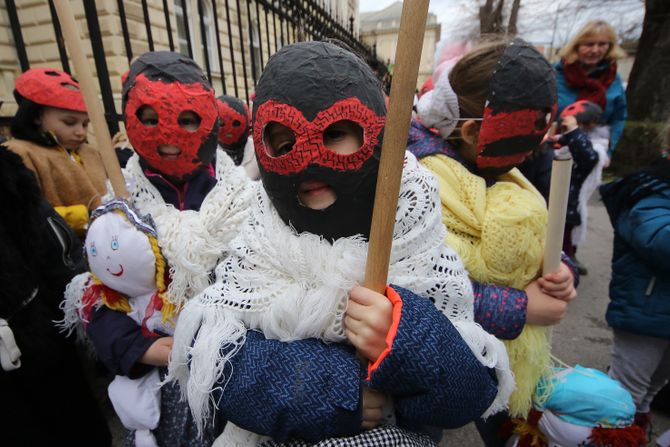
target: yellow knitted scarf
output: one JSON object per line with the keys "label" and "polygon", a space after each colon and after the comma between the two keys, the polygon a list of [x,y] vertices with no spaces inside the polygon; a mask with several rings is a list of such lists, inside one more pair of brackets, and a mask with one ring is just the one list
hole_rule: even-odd
{"label": "yellow knitted scarf", "polygon": [[[494,185],[487,188],[484,179],[471,173],[457,161],[444,155],[434,155],[422,158],[421,163],[433,172],[439,182],[439,193],[442,204],[442,219],[448,230],[446,241],[461,257],[472,279],[482,283],[492,283],[522,289],[539,276],[543,257],[545,235],[548,215],[544,199],[516,168],[499,177]],[[550,364],[550,352],[549,329],[545,327],[526,325],[518,339],[505,341],[511,365],[516,381],[516,389],[510,399],[509,408],[512,417],[526,417],[532,406],[532,397],[539,379],[547,372]]]}

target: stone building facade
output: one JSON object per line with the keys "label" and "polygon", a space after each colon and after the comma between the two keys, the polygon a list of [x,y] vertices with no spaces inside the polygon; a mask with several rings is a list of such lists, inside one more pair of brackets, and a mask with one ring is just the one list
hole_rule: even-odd
{"label": "stone building facade", "polygon": [[[94,9],[99,25],[104,56],[116,114],[121,113],[121,75],[128,70],[130,59],[150,50],[173,50],[191,55],[208,74],[217,94],[227,93],[248,100],[264,65],[272,54],[282,46],[292,42],[330,36],[339,37],[350,30],[352,23],[354,31],[358,29],[358,0],[94,0],[70,0],[86,53],[96,77],[96,64],[89,34],[90,19],[86,15],[84,2]],[[69,68],[63,62],[58,43],[59,38],[54,21],[55,14],[50,5],[53,0],[14,0],[0,3],[0,25],[4,31],[0,35],[0,99],[3,103],[0,113],[0,118],[6,123],[17,109],[12,93],[15,79],[22,71],[15,33],[18,27],[24,43],[25,59],[30,67]],[[10,4],[15,6],[16,21],[11,20]]]}
{"label": "stone building facade", "polygon": [[[360,39],[367,44],[376,48],[376,54],[378,58],[390,64],[392,69],[396,50],[402,9],[402,2],[398,1],[381,10],[360,14]],[[440,39],[441,26],[437,21],[435,14],[429,13],[426,26],[417,83],[417,87],[421,86],[426,79],[432,75],[436,46]]]}

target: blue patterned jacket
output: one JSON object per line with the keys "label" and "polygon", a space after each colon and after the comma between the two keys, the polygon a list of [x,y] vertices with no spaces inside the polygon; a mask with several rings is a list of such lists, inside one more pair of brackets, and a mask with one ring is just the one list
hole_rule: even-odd
{"label": "blue patterned jacket", "polygon": [[353,435],[361,431],[361,396],[363,384],[392,396],[398,424],[411,430],[417,430],[426,425],[444,428],[460,427],[480,417],[493,401],[497,393],[495,371],[485,367],[477,360],[448,318],[438,311],[431,302],[408,291],[394,286],[402,300],[402,311],[391,349],[378,366],[368,370],[360,364],[353,347],[343,344],[327,343],[314,339],[285,342],[265,339],[261,333],[250,331],[242,348],[231,360],[232,374],[225,374],[230,380],[213,393],[217,416],[253,432],[269,436],[279,441],[298,438],[313,442],[333,437]]}

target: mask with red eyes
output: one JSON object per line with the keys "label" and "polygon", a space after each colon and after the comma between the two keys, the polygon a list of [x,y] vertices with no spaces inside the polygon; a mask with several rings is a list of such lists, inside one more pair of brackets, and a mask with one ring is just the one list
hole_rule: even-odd
{"label": "mask with red eyes", "polygon": [[[367,239],[369,235],[386,109],[380,84],[366,63],[352,53],[336,45],[322,42],[306,42],[284,47],[270,59],[257,86],[254,107],[253,138],[262,181],[267,194],[283,220],[299,232],[308,232],[322,236],[328,240],[360,234]],[[336,201],[323,210],[311,209],[300,202],[297,189],[306,182],[324,184],[335,192]],[[338,138],[338,131],[332,131],[342,125],[361,132],[363,142],[356,151],[345,155],[329,149],[325,141]],[[292,134],[291,142],[278,151],[270,145],[267,129],[273,123],[289,129]]]}
{"label": "mask with red eyes", "polygon": [[[181,181],[187,180],[196,170],[209,164],[214,157],[217,145],[218,117],[214,92],[201,70],[192,60],[177,53],[167,52],[150,52],[142,55],[132,64],[126,80],[123,85],[123,106],[127,135],[133,147],[144,164],[169,178]],[[141,116],[145,108],[153,109],[155,119],[142,122]],[[176,152],[172,148],[168,156],[160,147],[168,145],[178,148]]]}
{"label": "mask with red eyes", "polygon": [[217,98],[217,105],[219,114],[220,124],[218,138],[219,145],[224,149],[237,165],[241,163],[244,153],[244,148],[249,135],[250,121],[250,114],[247,105],[242,101],[234,96],[224,95]]}
{"label": "mask with red eyes", "polygon": [[488,99],[485,107],[478,140],[476,164],[480,174],[484,176],[497,176],[510,170],[518,165],[539,145],[554,119],[557,107],[557,87],[553,68],[535,48],[518,37],[512,41],[499,60],[491,81]]}
{"label": "mask with red eyes", "polygon": [[68,74],[64,72],[48,68],[34,68],[28,70],[16,78],[15,85],[16,93],[34,103],[46,106],[81,112],[87,112],[83,96],[80,90],[79,83]]}

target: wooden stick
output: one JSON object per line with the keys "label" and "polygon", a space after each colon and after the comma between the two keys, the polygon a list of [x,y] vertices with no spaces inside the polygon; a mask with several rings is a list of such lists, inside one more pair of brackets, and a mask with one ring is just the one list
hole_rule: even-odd
{"label": "wooden stick", "polygon": [[415,92],[428,10],[429,0],[404,0],[403,6],[391,88],[389,109],[385,126],[371,228],[367,259],[364,286],[383,294],[386,286],[396,212],[405,153],[411,117],[413,98]]}
{"label": "wooden stick", "polygon": [[111,182],[115,194],[120,197],[127,197],[128,193],[125,185],[125,181],[117,158],[111,142],[111,138],[97,93],[93,76],[81,44],[81,41],[69,0],[54,1],[54,4],[61,27],[66,45],[79,81],[96,138],[97,144],[107,175]]}
{"label": "wooden stick", "polygon": [[548,221],[545,244],[543,268],[543,275],[558,271],[561,263],[561,253],[563,242],[568,199],[570,185],[572,162],[572,158],[569,152],[555,156],[552,163],[552,167],[550,187]]}

